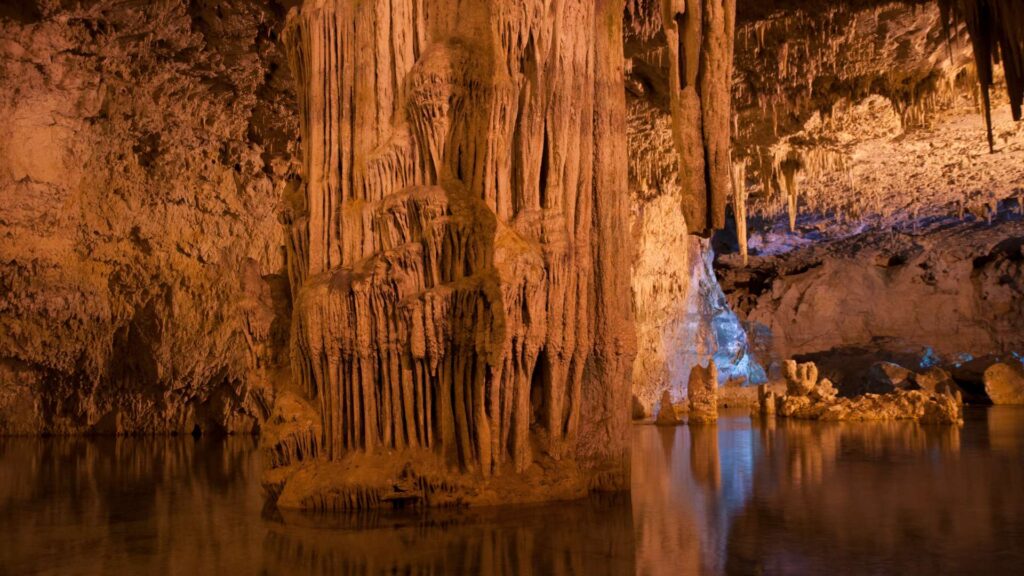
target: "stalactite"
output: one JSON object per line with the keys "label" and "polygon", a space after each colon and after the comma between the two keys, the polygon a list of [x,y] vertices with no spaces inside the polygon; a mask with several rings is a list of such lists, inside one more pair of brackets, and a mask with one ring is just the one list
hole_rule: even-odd
{"label": "stalactite", "polygon": [[784,196],[790,231],[795,232],[798,207],[798,186],[797,175],[805,168],[802,158],[798,152],[790,150],[785,153],[777,155],[774,164],[774,172],[777,183]]}
{"label": "stalactite", "polygon": [[746,183],[746,176],[747,160],[743,159],[739,161],[734,160],[732,164],[732,173],[733,205],[739,248],[744,267],[749,263],[748,250],[747,223],[747,203],[748,193]]}
{"label": "stalactite", "polygon": [[1013,120],[1021,121],[1024,102],[1024,7],[1019,0],[938,0],[948,38],[952,35],[950,31],[962,22],[970,35],[975,61],[990,152],[995,150],[991,113],[991,89],[995,81],[994,65],[1002,62]]}
{"label": "stalactite", "polygon": [[731,76],[735,31],[735,0],[662,0],[662,18],[668,45],[670,98],[676,148],[679,154],[679,176],[683,192],[682,207],[688,228],[692,233],[705,235],[724,226],[730,179]]}

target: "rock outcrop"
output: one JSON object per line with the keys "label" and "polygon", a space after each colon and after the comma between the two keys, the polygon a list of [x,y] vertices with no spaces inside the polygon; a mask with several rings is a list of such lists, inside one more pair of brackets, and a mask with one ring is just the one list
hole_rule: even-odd
{"label": "rock outcrop", "polygon": [[962,402],[958,396],[945,393],[935,394],[919,390],[899,390],[885,394],[867,394],[851,398],[838,398],[836,389],[828,379],[818,380],[818,368],[812,363],[799,363],[787,359],[784,370],[786,377],[786,394],[777,397],[766,385],[759,389],[759,414],[809,420],[842,421],[915,420],[925,423],[962,424]]}
{"label": "rock outcrop", "polygon": [[760,257],[752,255],[750,267],[743,267],[736,255],[720,260],[717,271],[730,304],[750,333],[757,335],[755,349],[765,366],[779,366],[784,358],[798,356],[815,359],[857,351],[867,362],[852,357],[846,362],[850,383],[836,379],[843,388],[859,386],[862,371],[878,360],[950,367],[962,356],[1008,355],[1024,347],[1024,335],[1019,328],[1024,322],[1024,257],[1021,240],[1024,235],[1024,224],[1011,206],[1003,206],[991,225],[984,220],[939,218],[916,227],[909,222],[890,230],[870,231],[837,241],[814,243],[784,254]]}
{"label": "rock outcrop", "polygon": [[897,364],[890,362],[877,362],[869,369],[867,380],[865,384],[865,391],[873,393],[886,393],[898,390],[918,389],[915,379],[915,373]]}

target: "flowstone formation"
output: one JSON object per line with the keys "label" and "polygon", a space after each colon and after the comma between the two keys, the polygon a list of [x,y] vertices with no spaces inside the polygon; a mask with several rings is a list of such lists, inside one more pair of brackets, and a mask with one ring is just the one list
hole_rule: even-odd
{"label": "flowstone formation", "polygon": [[292,340],[295,384],[279,393],[278,408],[268,424],[267,446],[274,459],[264,481],[279,506],[332,510],[381,506],[391,503],[426,505],[495,503],[580,496],[590,490],[618,490],[628,485],[629,372],[634,348],[629,301],[629,260],[622,38],[622,2],[487,2],[310,0],[290,14],[284,38],[298,85],[304,159],[304,193],[293,202],[288,259],[295,305]]}
{"label": "flowstone formation", "polygon": [[778,395],[766,384],[759,388],[759,413],[764,416],[774,415],[805,420],[848,421],[915,420],[925,423],[962,424],[962,401],[959,396],[946,392],[934,393],[919,389],[913,390],[898,390],[885,394],[867,394],[851,398],[840,398],[831,382],[826,378],[818,380],[818,367],[813,363],[798,363],[793,360],[786,360],[783,370],[786,382],[785,394]]}

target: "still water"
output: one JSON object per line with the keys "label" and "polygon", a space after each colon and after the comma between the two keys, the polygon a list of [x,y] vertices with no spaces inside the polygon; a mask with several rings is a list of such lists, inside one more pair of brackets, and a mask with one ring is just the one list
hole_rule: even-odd
{"label": "still water", "polygon": [[660,429],[652,426],[633,426],[633,494],[555,505],[419,515],[379,513],[314,518],[264,509],[259,483],[260,457],[252,439],[153,438],[0,439],[0,574],[510,574],[958,574],[1024,573],[1024,408],[970,409],[963,429],[896,424],[759,423],[744,415],[728,415],[714,427]]}

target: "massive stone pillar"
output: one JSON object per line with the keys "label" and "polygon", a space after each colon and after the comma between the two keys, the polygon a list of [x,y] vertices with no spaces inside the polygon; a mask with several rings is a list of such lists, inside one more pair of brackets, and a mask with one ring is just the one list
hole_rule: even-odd
{"label": "massive stone pillar", "polygon": [[594,489],[613,490],[628,486],[627,435],[629,376],[634,347],[629,295],[629,261],[622,36],[623,0],[308,0],[290,15],[285,38],[299,94],[304,159],[303,190],[291,199],[289,259],[294,301],[292,345],[293,383],[282,387],[264,437],[273,464],[264,481],[281,506],[326,509],[378,506],[397,501],[425,504],[492,503],[577,496]]}

